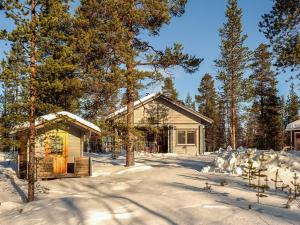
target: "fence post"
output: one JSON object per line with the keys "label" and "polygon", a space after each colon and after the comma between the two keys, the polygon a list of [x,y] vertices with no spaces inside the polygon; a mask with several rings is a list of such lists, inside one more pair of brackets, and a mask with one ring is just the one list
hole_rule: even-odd
{"label": "fence post", "polygon": [[92,176],[92,159],[93,158],[89,157],[89,176]]}

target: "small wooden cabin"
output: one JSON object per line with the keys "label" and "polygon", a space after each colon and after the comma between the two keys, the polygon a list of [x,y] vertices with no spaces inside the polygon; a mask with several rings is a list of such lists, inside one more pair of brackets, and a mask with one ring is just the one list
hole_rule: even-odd
{"label": "small wooden cabin", "polygon": [[[36,120],[36,141],[35,146],[36,174],[36,178],[49,178],[72,177],[91,176],[91,162],[89,158],[83,157],[83,152],[87,142],[88,144],[92,139],[97,140],[100,133],[100,128],[93,124],[71,113],[63,111],[53,114],[49,114],[41,117]],[[16,143],[17,159],[17,173],[19,178],[27,178],[28,156],[28,124],[24,124],[14,129],[16,130],[11,134]]]}
{"label": "small wooden cabin", "polygon": [[287,125],[286,130],[290,135],[290,145],[291,149],[298,150],[300,150],[300,120],[297,120]]}
{"label": "small wooden cabin", "polygon": [[[187,107],[182,103],[173,100],[160,93],[154,93],[156,94],[151,94],[139,100],[134,103],[134,123],[136,128],[143,134],[135,143],[135,151],[141,151],[163,153],[173,153],[191,155],[196,155],[203,154],[205,150],[205,127],[211,125],[213,121],[199,113]],[[127,107],[123,107],[107,117],[108,119],[114,123],[125,123],[126,119]]]}

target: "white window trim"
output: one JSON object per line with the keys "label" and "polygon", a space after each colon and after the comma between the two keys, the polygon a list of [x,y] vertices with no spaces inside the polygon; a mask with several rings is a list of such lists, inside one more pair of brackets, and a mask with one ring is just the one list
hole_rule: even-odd
{"label": "white window trim", "polygon": [[[197,146],[197,129],[177,129],[176,132],[176,146]],[[187,135],[188,131],[193,131],[195,134],[195,143],[193,144],[187,144]],[[184,131],[185,133],[185,144],[179,144],[178,141],[178,132],[181,132],[179,131]]]}

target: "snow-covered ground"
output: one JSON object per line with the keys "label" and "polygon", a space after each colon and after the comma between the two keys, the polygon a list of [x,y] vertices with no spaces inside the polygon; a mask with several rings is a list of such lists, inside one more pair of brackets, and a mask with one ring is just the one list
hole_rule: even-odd
{"label": "snow-covered ground", "polygon": [[[68,179],[61,179],[38,182],[38,190],[37,200],[31,203],[25,204],[22,200],[26,191],[26,183],[16,178],[12,170],[8,168],[7,162],[2,162],[0,168],[0,225],[63,224],[80,224],[84,225],[97,224],[240,224],[300,224],[300,209],[295,207],[288,209],[283,207],[287,200],[285,192],[271,190],[266,193],[270,196],[262,199],[261,204],[257,205],[255,191],[247,187],[247,181],[229,173],[217,173],[217,171],[206,173],[200,171],[209,165],[213,167],[216,156],[187,157],[174,155],[168,155],[138,154],[135,167],[128,168],[124,167],[124,157],[114,160],[110,159],[110,155],[99,155],[93,154],[93,177]],[[211,189],[210,193],[206,188],[207,182]],[[221,186],[224,180],[227,185]]]}

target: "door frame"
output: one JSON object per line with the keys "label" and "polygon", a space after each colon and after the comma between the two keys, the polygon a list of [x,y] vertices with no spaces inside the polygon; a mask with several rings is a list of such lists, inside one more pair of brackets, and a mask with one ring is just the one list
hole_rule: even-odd
{"label": "door frame", "polygon": [[[294,149],[297,150],[300,150],[300,148],[298,149],[297,146],[297,134],[299,134],[300,136],[300,132],[298,131],[299,132],[294,132]],[[300,139],[300,138],[299,137],[299,139]]]}
{"label": "door frame", "polygon": [[[45,144],[45,152],[46,158],[50,158],[49,157],[53,159],[53,173],[58,174],[66,174],[67,172],[68,153],[67,147],[68,145],[68,133],[65,131],[61,130],[57,130],[55,131],[51,131],[47,133],[47,136]],[[56,154],[51,153],[51,145],[50,136],[55,136],[62,137],[63,139],[63,149],[61,157],[64,158],[63,167],[62,171],[61,172],[57,172],[56,169],[57,169],[56,165],[57,161],[56,159],[61,158]]]}

